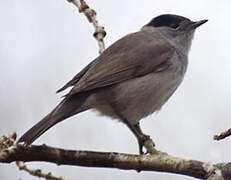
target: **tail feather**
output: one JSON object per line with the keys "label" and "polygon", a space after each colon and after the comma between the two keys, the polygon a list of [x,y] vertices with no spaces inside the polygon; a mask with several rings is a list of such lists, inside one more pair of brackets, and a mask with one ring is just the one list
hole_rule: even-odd
{"label": "tail feather", "polygon": [[82,104],[83,105],[85,101],[88,96],[87,93],[83,93],[80,95],[76,95],[72,97],[68,98],[66,98],[50,113],[46,116],[40,121],[36,124],[23,135],[18,141],[19,142],[23,142],[28,145],[32,143],[39,137],[44,133],[50,128],[59,122],[67,118],[83,111],[87,110],[89,108],[83,108]]}
{"label": "tail feather", "polygon": [[29,145],[30,144],[33,142],[46,131],[50,128],[57,123],[58,123],[58,120],[54,119],[51,118],[51,114],[49,114],[45,117],[30,129],[21,137],[20,138],[18,141],[19,142],[24,142]]}

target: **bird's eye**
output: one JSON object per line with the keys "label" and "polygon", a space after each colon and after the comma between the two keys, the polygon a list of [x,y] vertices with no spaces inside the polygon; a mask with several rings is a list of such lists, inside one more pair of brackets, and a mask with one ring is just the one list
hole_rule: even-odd
{"label": "bird's eye", "polygon": [[174,28],[174,29],[178,28],[179,24],[173,23],[172,23],[168,25],[170,26],[168,27]]}

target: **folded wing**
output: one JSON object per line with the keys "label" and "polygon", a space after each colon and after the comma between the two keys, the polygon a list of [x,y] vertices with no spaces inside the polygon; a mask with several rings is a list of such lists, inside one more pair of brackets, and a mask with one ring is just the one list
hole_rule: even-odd
{"label": "folded wing", "polygon": [[144,32],[140,31],[126,36],[119,40],[104,51],[103,54],[93,61],[88,65],[70,81],[62,88],[57,92],[59,92],[70,86],[74,86],[68,95],[72,95],[77,93],[107,86],[131,79],[135,77],[143,76],[149,73],[158,72],[168,68],[171,62],[169,61],[175,52],[174,48],[168,43],[162,39],[155,37],[156,41],[153,41],[153,36],[147,36]]}

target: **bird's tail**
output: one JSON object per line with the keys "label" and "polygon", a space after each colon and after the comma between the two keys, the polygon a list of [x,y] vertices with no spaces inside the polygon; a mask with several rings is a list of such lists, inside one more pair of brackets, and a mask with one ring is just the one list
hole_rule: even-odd
{"label": "bird's tail", "polygon": [[63,101],[51,112],[40,121],[36,124],[24,134],[23,135],[18,141],[19,142],[23,142],[28,145],[32,143],[46,131],[57,123],[67,118],[83,111],[87,110],[89,108],[83,107],[83,105],[88,95],[86,94],[88,93],[82,93],[72,96],[73,97],[63,99]]}

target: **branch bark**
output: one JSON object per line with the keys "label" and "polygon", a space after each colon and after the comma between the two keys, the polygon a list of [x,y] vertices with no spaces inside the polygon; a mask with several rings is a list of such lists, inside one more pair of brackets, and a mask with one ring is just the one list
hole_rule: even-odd
{"label": "branch bark", "polygon": [[128,154],[113,152],[100,152],[88,151],[68,150],[57,148],[52,147],[44,145],[38,146],[34,145],[28,146],[23,146],[25,145],[15,143],[12,139],[2,136],[0,139],[0,162],[5,163],[10,163],[16,161],[25,161],[23,162],[40,161],[54,163],[58,165],[71,165],[75,166],[96,167],[115,168],[123,170],[149,171],[155,171],[166,172],[190,176],[201,179],[214,180],[231,180],[231,163],[223,163],[215,164],[193,160],[188,160],[181,158],[172,156],[165,153],[159,151],[152,155],[144,155]]}

